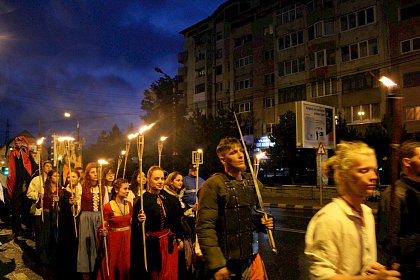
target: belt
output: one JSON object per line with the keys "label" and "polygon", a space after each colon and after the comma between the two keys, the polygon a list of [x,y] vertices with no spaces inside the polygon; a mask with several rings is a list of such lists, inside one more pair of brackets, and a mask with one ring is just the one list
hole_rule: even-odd
{"label": "belt", "polygon": [[172,233],[169,229],[163,229],[165,230],[155,231],[150,231],[146,233],[146,236],[150,236],[161,239],[162,238],[169,235],[169,234],[173,234]]}
{"label": "belt", "polygon": [[194,193],[197,191],[194,189],[189,189],[185,190],[185,193],[189,194],[190,193]]}
{"label": "belt", "polygon": [[130,226],[125,226],[127,227],[115,228],[108,228],[109,231],[117,232],[126,231],[130,229]]}

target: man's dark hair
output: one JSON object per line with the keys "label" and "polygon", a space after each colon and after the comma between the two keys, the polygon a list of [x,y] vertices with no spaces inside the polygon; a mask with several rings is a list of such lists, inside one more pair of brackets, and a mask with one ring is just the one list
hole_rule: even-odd
{"label": "man's dark hair", "polygon": [[219,144],[217,146],[216,151],[219,158],[225,155],[226,152],[236,145],[241,145],[240,141],[239,140],[235,138],[228,137],[220,140]]}
{"label": "man's dark hair", "polygon": [[415,149],[420,147],[420,142],[416,140],[408,140],[404,142],[403,142],[401,146],[400,147],[400,161],[404,158],[412,158],[415,154]]}

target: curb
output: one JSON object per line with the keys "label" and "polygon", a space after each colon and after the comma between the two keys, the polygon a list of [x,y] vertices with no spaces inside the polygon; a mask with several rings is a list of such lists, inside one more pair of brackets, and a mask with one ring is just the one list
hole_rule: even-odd
{"label": "curb", "polygon": [[[316,205],[317,206],[312,206],[296,204],[275,203],[274,203],[264,203],[264,207],[275,208],[295,209],[314,210],[319,210],[323,207],[322,206]],[[377,214],[378,210],[374,208],[372,208],[372,212],[375,216]]]}

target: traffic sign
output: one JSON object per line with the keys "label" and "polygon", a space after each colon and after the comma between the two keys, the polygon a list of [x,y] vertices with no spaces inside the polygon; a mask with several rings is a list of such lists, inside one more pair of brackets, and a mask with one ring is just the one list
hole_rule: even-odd
{"label": "traffic sign", "polygon": [[322,143],[320,141],[317,151],[317,155],[326,155],[326,152],[324,147]]}

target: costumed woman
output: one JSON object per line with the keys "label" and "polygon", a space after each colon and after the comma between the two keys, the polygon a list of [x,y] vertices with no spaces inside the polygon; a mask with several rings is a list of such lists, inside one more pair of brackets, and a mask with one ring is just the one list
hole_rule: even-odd
{"label": "costumed woman", "polygon": [[[82,273],[83,279],[95,279],[96,277],[95,272],[98,267],[97,260],[97,232],[101,221],[100,202],[97,171],[98,164],[93,162],[87,165],[83,182],[80,203],[78,203],[78,208],[81,211],[79,221],[79,233],[77,265],[77,271]],[[102,186],[102,200],[104,204],[109,203],[108,194],[104,186]]]}
{"label": "costumed woman", "polygon": [[[134,205],[138,199],[140,195],[140,180],[141,178],[139,174],[139,170],[136,170],[133,175],[131,180],[129,193],[128,196],[127,200],[129,201]],[[146,190],[145,186],[147,181],[144,172],[142,172],[142,176],[143,176],[142,180],[143,186],[143,192],[147,191]]]}
{"label": "costumed woman", "polygon": [[108,165],[103,168],[102,179],[102,187],[103,185],[106,189],[108,193],[108,197],[111,198],[112,194],[113,184],[114,179],[115,181],[115,172],[112,166]]}
{"label": "costumed woman", "polygon": [[59,203],[60,209],[59,226],[58,245],[57,252],[58,270],[57,277],[60,279],[77,279],[77,250],[78,244],[76,235],[77,223],[77,207],[76,202],[80,200],[80,196],[82,192],[82,188],[79,182],[80,176],[79,172],[73,169],[69,175],[69,179],[63,191],[63,195],[60,199]]}
{"label": "costumed woman", "polygon": [[53,268],[51,265],[55,259],[57,242],[55,234],[57,231],[57,220],[59,196],[63,196],[61,188],[58,184],[58,174],[56,170],[52,170],[47,173],[47,178],[44,185],[44,189],[43,193],[40,193],[40,199],[37,208],[43,210],[43,222],[41,217],[36,220],[40,223],[39,227],[40,231],[39,230],[40,237],[36,236],[36,240],[40,243],[35,247],[39,248],[39,260],[41,273],[44,279],[52,278]]}
{"label": "costumed woman", "polygon": [[[172,280],[178,280],[178,245],[182,245],[182,230],[178,208],[179,201],[171,195],[164,191],[164,173],[163,169],[157,166],[152,166],[147,173],[147,192],[143,193],[144,208],[144,212],[147,218],[145,227],[148,273],[145,274],[143,252],[142,229],[141,222],[133,220],[131,242],[131,261],[132,279],[138,279],[142,278],[155,280],[159,279]],[[137,217],[141,209],[140,198],[133,207],[133,217]]]}
{"label": "costumed woman", "polygon": [[178,207],[179,205],[178,212],[180,222],[183,229],[183,235],[182,239],[184,247],[179,246],[178,271],[179,276],[178,279],[183,280],[189,279],[193,279],[192,264],[192,256],[193,252],[192,237],[193,237],[191,229],[188,223],[188,215],[191,215],[192,209],[188,205],[182,201],[183,193],[183,176],[180,172],[174,171],[168,175],[165,182],[164,191],[173,196],[175,200],[179,200]]}
{"label": "costumed woman", "polygon": [[[104,206],[104,212],[105,230],[101,229],[101,236],[106,236],[108,257],[109,277],[107,273],[106,259],[102,253],[102,265],[98,275],[98,279],[121,279],[119,280],[129,279],[130,261],[130,244],[131,232],[132,206],[131,202],[127,201],[127,197],[129,192],[129,185],[128,180],[120,178],[114,181],[112,191],[113,199]],[[140,214],[138,218],[140,222],[144,222],[146,217],[144,214]],[[100,245],[104,244],[101,240]]]}

